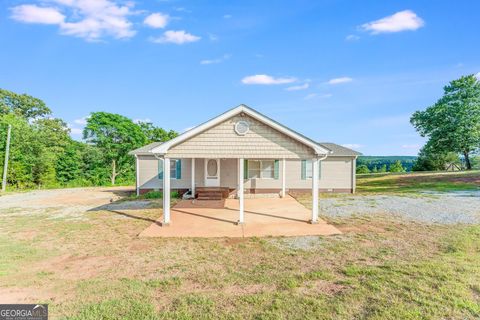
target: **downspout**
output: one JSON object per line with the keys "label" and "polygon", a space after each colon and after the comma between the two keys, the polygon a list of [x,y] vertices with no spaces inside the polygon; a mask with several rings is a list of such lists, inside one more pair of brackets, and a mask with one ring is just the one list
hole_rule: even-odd
{"label": "downspout", "polygon": [[140,194],[139,177],[139,161],[138,156],[139,155],[135,154],[136,168],[136,192],[137,198]]}

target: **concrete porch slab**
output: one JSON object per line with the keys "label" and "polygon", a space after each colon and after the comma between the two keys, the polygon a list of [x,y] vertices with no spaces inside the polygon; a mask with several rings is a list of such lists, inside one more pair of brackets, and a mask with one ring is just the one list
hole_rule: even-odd
{"label": "concrete porch slab", "polygon": [[317,224],[309,224],[308,222],[311,217],[311,212],[293,198],[289,196],[283,198],[245,199],[245,224],[237,226],[238,216],[238,199],[227,199],[215,201],[183,200],[171,209],[171,224],[165,227],[161,226],[162,217],[139,234],[142,237],[202,237],[206,238],[215,237],[247,237],[282,236],[329,235],[342,234],[338,229],[322,220]]}

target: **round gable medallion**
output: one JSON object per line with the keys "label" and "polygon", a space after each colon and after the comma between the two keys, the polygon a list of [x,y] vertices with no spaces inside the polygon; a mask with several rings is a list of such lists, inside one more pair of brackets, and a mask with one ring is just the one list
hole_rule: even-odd
{"label": "round gable medallion", "polygon": [[241,121],[236,122],[234,129],[237,134],[240,135],[244,135],[248,133],[249,129],[249,123],[246,121],[241,120]]}

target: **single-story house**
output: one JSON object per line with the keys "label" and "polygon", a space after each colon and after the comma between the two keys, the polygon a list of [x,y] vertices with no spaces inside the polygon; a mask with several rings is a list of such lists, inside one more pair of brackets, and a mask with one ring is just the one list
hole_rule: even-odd
{"label": "single-story house", "polygon": [[312,223],[318,221],[318,192],[338,192],[355,193],[356,158],[360,153],[333,143],[320,143],[306,137],[245,105],[240,105],[166,142],[155,142],[130,152],[136,159],[136,190],[138,194],[154,190],[164,190],[163,205],[164,211],[163,224],[170,224],[170,192],[174,190],[200,200],[217,199],[225,197],[235,197],[239,199],[239,223],[244,223],[243,204],[244,194],[276,194],[282,197],[289,193],[312,192]]}

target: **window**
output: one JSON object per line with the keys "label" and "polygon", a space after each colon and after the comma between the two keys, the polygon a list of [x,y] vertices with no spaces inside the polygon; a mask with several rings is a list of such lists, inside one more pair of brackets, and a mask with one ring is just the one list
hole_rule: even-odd
{"label": "window", "polygon": [[312,170],[313,172],[312,164],[312,160],[306,160],[305,175],[306,179],[312,179],[312,174],[313,176]]}
{"label": "window", "polygon": [[177,179],[177,162],[181,162],[180,161],[179,159],[171,159],[170,162],[170,177],[173,179]]}
{"label": "window", "polygon": [[275,161],[273,160],[248,160],[248,178],[274,179],[275,177]]}
{"label": "window", "polygon": [[[170,159],[170,178],[173,179],[181,179],[181,159]],[[159,159],[161,160],[158,160],[158,177],[159,179],[163,179],[164,163],[163,159]]]}
{"label": "window", "polygon": [[[312,179],[313,173],[312,160],[302,160],[301,167],[302,165],[301,171],[302,169],[302,180],[308,179]],[[321,179],[322,161],[320,161],[319,164],[319,179]]]}

